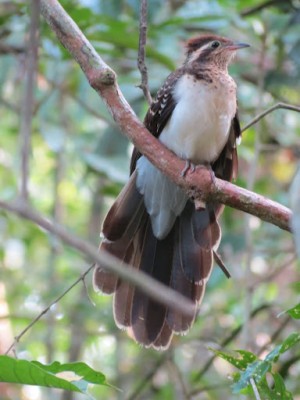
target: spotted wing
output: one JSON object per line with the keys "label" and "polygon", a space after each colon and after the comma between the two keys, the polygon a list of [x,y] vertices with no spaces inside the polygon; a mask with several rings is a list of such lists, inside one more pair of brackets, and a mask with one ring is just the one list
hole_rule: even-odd
{"label": "spotted wing", "polygon": [[[144,122],[145,127],[156,137],[158,137],[164,128],[168,121],[176,105],[173,93],[174,86],[183,73],[183,69],[180,68],[169,75],[164,84],[158,92],[156,97],[149,109],[145,117]],[[141,157],[141,153],[135,148],[134,149],[132,155],[130,167],[130,171],[131,175],[135,169],[137,160]]]}

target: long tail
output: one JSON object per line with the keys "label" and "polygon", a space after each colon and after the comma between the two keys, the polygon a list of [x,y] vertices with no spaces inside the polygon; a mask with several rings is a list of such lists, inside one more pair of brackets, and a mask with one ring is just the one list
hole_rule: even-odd
{"label": "long tail", "polygon": [[[143,197],[136,188],[136,173],[133,173],[128,183],[122,191],[106,217],[103,228],[104,239],[100,247],[123,261],[146,273],[190,299],[196,304],[200,304],[204,294],[206,283],[212,271],[213,259],[213,249],[217,247],[221,236],[220,228],[215,216],[217,212],[215,208],[209,205],[204,209],[196,211],[192,202],[188,200],[183,212],[177,218],[171,232],[162,240],[158,240],[153,233],[150,219],[144,206]],[[173,334],[184,334],[189,330],[196,316],[188,317],[177,311],[172,310],[150,298],[137,288],[133,287],[113,274],[105,271],[99,264],[95,269],[94,276],[94,288],[108,294],[114,293],[114,315],[116,323],[119,327],[131,331],[136,341],[147,347],[163,349],[169,346]]]}

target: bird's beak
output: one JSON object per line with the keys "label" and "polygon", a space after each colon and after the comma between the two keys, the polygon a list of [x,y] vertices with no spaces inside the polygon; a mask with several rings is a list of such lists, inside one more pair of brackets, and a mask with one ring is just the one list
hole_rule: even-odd
{"label": "bird's beak", "polygon": [[228,45],[225,47],[229,50],[235,51],[243,48],[250,47],[250,45],[245,43],[232,43]]}

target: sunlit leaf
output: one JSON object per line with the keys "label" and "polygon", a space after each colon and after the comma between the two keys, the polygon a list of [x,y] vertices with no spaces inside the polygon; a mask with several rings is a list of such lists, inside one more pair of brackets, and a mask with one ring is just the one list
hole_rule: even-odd
{"label": "sunlit leaf", "polygon": [[249,365],[247,364],[251,363],[258,358],[252,353],[248,351],[244,350],[237,350],[233,352],[228,352],[216,350],[212,348],[210,348],[214,353],[230,363],[231,364],[237,368],[241,370],[243,370]]}
{"label": "sunlit leaf", "polygon": [[270,371],[271,365],[271,363],[267,361],[255,361],[254,363],[250,364],[249,365],[245,371],[241,375],[239,381],[234,384],[232,388],[234,393],[238,393],[242,390],[250,385],[250,379],[252,378],[256,382],[260,382],[264,377],[267,372]]}
{"label": "sunlit leaf", "polygon": [[60,364],[59,362],[55,362],[49,365],[45,365],[35,361],[20,360],[3,355],[5,356],[0,356],[0,381],[3,382],[16,383],[30,385],[36,385],[46,387],[53,387],[82,393],[86,393],[89,385],[90,384],[102,385],[109,386],[104,375],[100,372],[94,370],[84,363],[81,362],[75,363]]}

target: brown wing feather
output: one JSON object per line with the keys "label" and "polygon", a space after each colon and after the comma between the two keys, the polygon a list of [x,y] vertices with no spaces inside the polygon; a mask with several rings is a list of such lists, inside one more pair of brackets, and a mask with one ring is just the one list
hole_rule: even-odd
{"label": "brown wing feather", "polygon": [[228,140],[221,153],[217,160],[211,165],[217,177],[225,180],[230,181],[237,177],[238,167],[238,160],[237,155],[236,142],[241,136],[241,131],[237,112],[232,122]]}
{"label": "brown wing feather", "polygon": [[[184,69],[180,68],[169,75],[166,80],[164,84],[158,92],[155,101],[151,105],[144,119],[144,125],[155,137],[159,137],[160,134],[164,128],[170,117],[176,105],[172,92],[174,83],[181,77]],[[135,169],[137,160],[141,157],[141,153],[135,148],[134,148],[131,159],[130,168],[131,175]]]}

